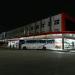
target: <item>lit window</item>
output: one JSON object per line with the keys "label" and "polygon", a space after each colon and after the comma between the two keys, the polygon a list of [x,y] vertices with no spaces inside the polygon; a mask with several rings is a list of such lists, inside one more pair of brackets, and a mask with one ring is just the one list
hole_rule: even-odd
{"label": "lit window", "polygon": [[55,20],[54,23],[54,25],[59,24],[59,20]]}

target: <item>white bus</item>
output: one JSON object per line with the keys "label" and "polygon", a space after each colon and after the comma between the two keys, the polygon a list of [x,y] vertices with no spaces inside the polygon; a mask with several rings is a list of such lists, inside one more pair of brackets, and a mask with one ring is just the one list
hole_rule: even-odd
{"label": "white bus", "polygon": [[[21,40],[21,49],[26,49],[24,50],[29,49],[40,49],[47,50],[45,49],[52,50],[62,50],[62,38],[54,38],[52,39],[31,39]],[[70,44],[68,42],[64,41],[64,49],[69,49],[70,48]]]}
{"label": "white bus", "polygon": [[54,48],[54,40],[52,39],[39,39],[35,40],[23,40],[26,41],[22,44],[21,45],[21,49],[47,49]]}
{"label": "white bus", "polygon": [[30,39],[22,41],[23,43],[21,45],[21,49],[26,49],[24,50],[29,49],[42,49],[47,50],[45,49],[54,50],[62,50],[62,39],[60,38],[56,39],[35,39],[37,40],[33,39],[32,40]]}

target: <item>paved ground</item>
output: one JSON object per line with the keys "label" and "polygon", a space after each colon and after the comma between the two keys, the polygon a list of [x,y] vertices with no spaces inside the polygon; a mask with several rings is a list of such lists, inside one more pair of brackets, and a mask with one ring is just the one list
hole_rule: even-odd
{"label": "paved ground", "polygon": [[49,51],[33,50],[10,50],[0,49],[0,75],[75,75],[75,53],[73,52],[63,52],[53,51]]}

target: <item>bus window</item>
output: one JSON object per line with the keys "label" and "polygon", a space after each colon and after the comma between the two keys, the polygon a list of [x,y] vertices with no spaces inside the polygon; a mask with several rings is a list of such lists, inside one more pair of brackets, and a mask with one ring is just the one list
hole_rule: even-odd
{"label": "bus window", "polygon": [[40,43],[46,43],[46,40],[40,40]]}
{"label": "bus window", "polygon": [[37,43],[46,43],[46,40],[36,40]]}
{"label": "bus window", "polygon": [[20,44],[24,44],[25,42],[25,40],[20,40],[19,42]]}
{"label": "bus window", "polygon": [[26,43],[36,43],[36,40],[26,40]]}
{"label": "bus window", "polygon": [[32,43],[36,43],[36,40],[32,40]]}
{"label": "bus window", "polygon": [[26,43],[31,43],[31,40],[26,40]]}
{"label": "bus window", "polygon": [[47,43],[54,43],[54,40],[47,40]]}

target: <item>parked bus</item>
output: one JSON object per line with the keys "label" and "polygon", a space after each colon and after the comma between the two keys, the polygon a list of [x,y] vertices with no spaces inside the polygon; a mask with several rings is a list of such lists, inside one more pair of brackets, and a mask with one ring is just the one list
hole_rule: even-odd
{"label": "parked bus", "polygon": [[[62,50],[62,38],[54,38],[52,39],[32,39],[20,40],[20,49],[25,49],[23,50],[30,49],[40,49],[47,50],[45,49],[52,50]],[[70,44],[69,43],[64,41],[64,49],[70,49]]]}
{"label": "parked bus", "polygon": [[47,49],[54,48],[54,44],[55,40],[53,39],[39,39],[35,40],[24,40],[24,41],[21,45],[21,49]]}

